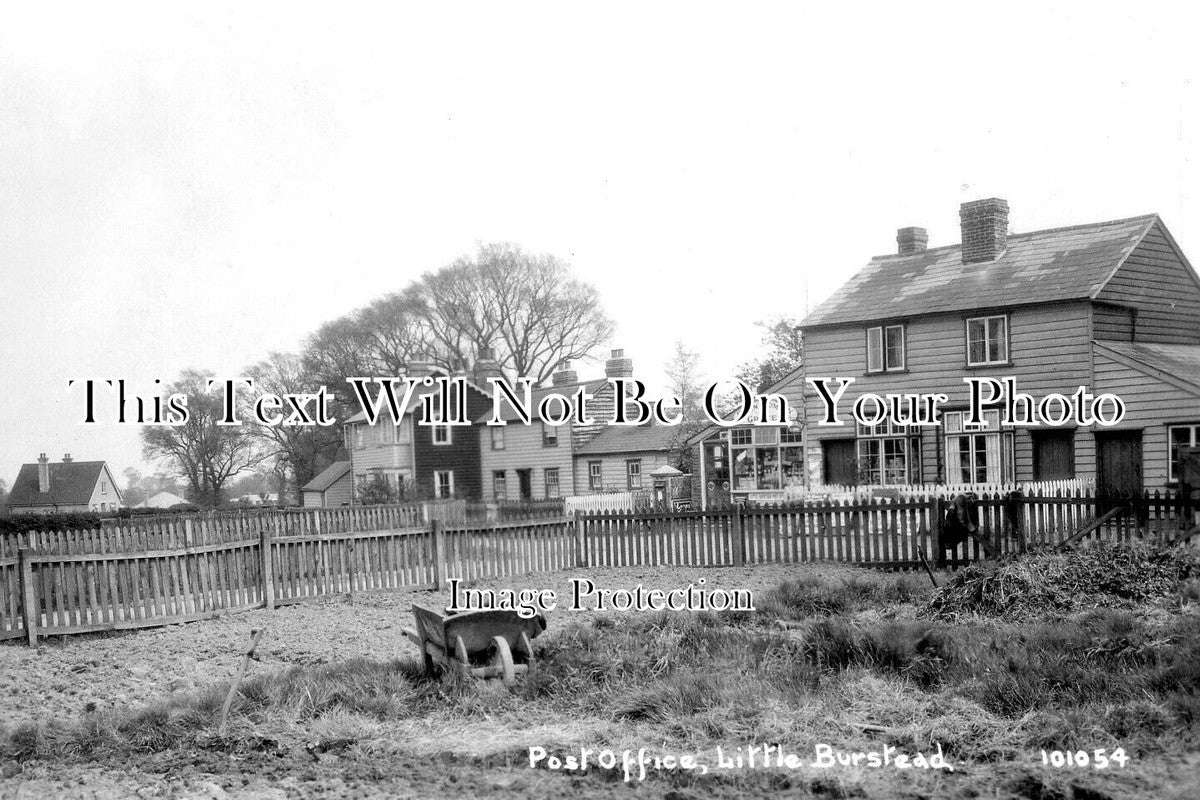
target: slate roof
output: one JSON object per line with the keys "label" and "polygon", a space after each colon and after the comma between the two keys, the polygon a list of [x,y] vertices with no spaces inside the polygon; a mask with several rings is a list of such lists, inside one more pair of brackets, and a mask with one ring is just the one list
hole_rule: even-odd
{"label": "slate roof", "polygon": [[302,491],[307,492],[312,491],[317,492],[326,490],[351,471],[351,461],[338,461],[331,464],[309,482],[302,487]]}
{"label": "slate roof", "polygon": [[1130,361],[1138,365],[1159,371],[1179,381],[1195,387],[1200,395],[1200,345],[1162,344],[1157,343],[1101,341],[1094,344],[1124,356]]}
{"label": "slate roof", "polygon": [[595,455],[657,451],[668,451],[672,442],[678,434],[679,427],[659,425],[613,426],[608,427],[601,433],[576,450],[576,455]]}
{"label": "slate roof", "polygon": [[[39,491],[38,463],[23,464],[7,500],[9,506],[87,505],[90,501],[98,480],[105,469],[105,461],[93,461],[87,462],[74,461],[70,462],[52,462],[48,463],[50,490],[44,494]],[[120,499],[119,488],[110,480],[114,498]]]}
{"label": "slate roof", "polygon": [[949,312],[1041,302],[1053,302],[1094,297],[1158,219],[1156,214],[1007,236],[1006,250],[994,261],[962,264],[960,245],[933,248],[910,255],[877,256],[804,319],[800,327],[862,322],[921,314]]}

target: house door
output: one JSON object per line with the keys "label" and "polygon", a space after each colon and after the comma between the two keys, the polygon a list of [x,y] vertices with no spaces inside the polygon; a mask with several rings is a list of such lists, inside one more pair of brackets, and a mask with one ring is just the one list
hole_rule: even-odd
{"label": "house door", "polygon": [[1033,480],[1038,481],[1075,479],[1074,446],[1074,430],[1069,430],[1050,430],[1032,432],[1033,452]]}
{"label": "house door", "polygon": [[856,439],[834,439],[822,441],[823,457],[823,467],[824,483],[829,484],[852,485],[857,484],[857,476],[855,467]]}
{"label": "house door", "polygon": [[1096,433],[1098,467],[1097,486],[1098,492],[1128,496],[1135,493],[1141,493],[1143,485],[1142,431]]}
{"label": "house door", "polygon": [[525,501],[532,500],[532,470],[528,469],[517,469],[517,473],[519,488],[519,494],[520,500]]}

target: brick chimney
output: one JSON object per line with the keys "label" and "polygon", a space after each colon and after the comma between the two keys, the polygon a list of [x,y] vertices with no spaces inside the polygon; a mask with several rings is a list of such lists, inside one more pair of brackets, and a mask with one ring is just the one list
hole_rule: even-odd
{"label": "brick chimney", "polygon": [[579,382],[578,373],[571,368],[571,361],[563,361],[558,368],[552,375],[552,385],[557,387],[565,385],[574,384]]}
{"label": "brick chimney", "polygon": [[484,389],[489,389],[488,378],[504,378],[504,373],[497,359],[496,361],[494,347],[479,347],[477,357],[472,372],[475,382]]}
{"label": "brick chimney", "polygon": [[605,370],[606,377],[611,378],[629,378],[633,376],[633,367],[632,360],[625,357],[623,349],[613,349],[611,352],[611,358],[606,361]]}
{"label": "brick chimney", "polygon": [[50,490],[49,465],[49,460],[44,452],[39,455],[38,463],[39,493],[48,493]]}
{"label": "brick chimney", "polygon": [[72,462],[72,458],[70,454],[71,453],[65,453],[62,459],[63,463],[70,463]]}
{"label": "brick chimney", "polygon": [[960,204],[960,215],[962,246],[962,260],[964,264],[994,261],[1006,248],[1009,206],[1005,200],[998,198],[991,198]]}
{"label": "brick chimney", "polygon": [[405,377],[422,377],[434,374],[435,370],[435,365],[433,361],[423,357],[416,357],[406,361]]}
{"label": "brick chimney", "polygon": [[925,228],[917,227],[905,227],[898,230],[896,238],[899,255],[908,255],[927,250],[928,234]]}

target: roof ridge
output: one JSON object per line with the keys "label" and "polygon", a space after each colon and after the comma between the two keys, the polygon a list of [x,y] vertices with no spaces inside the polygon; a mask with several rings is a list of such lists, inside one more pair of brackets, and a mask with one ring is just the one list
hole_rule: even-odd
{"label": "roof ridge", "polygon": [[[1063,226],[1026,231],[1009,233],[1007,238],[1025,237],[1053,233],[1057,233],[1086,228],[1092,228],[1129,223],[1137,221],[1151,221],[1159,218],[1158,213],[1151,213],[1122,218]],[[906,254],[891,253],[872,256],[870,260],[874,261],[882,259],[902,259],[914,257],[926,253],[946,250],[961,249],[961,243],[944,245]]]}

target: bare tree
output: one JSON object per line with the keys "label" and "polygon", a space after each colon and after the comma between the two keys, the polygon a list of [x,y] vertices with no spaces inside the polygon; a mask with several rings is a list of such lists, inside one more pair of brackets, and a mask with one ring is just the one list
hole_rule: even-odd
{"label": "bare tree", "polygon": [[216,389],[209,391],[206,385],[213,373],[187,369],[176,382],[164,388],[164,397],[179,392],[187,397],[188,420],[182,425],[142,427],[143,451],[146,458],[158,461],[177,472],[189,485],[192,497],[200,506],[212,508],[221,504],[222,489],[231,477],[258,464],[263,457],[255,439],[245,425],[217,425],[223,414],[221,393]]}
{"label": "bare tree", "polygon": [[[340,426],[298,426],[249,424],[249,434],[259,440],[264,458],[275,458],[274,472],[278,481],[281,501],[289,475],[295,487],[302,487],[332,461],[342,442]],[[314,392],[318,387],[313,384],[301,358],[293,354],[272,352],[267,359],[254,365],[247,370],[247,377],[254,379],[256,392],[268,392],[279,396]],[[348,387],[344,390],[330,386],[330,390],[348,395]],[[307,408],[310,413],[314,412],[311,402]]]}
{"label": "bare tree", "polygon": [[562,362],[583,358],[611,337],[612,322],[603,311],[597,289],[573,278],[568,264],[549,254],[528,254],[512,243],[481,245],[476,256],[461,258],[442,270],[424,275],[419,286],[427,321],[441,351],[448,360],[470,360],[480,346],[492,347],[500,364],[513,374],[544,382]]}
{"label": "bare tree", "polygon": [[709,422],[703,411],[703,393],[698,372],[700,361],[700,355],[690,349],[680,340],[676,340],[671,358],[664,364],[664,371],[668,379],[668,387],[682,404],[683,422],[676,427],[670,443],[673,465],[684,472],[691,473],[693,466],[693,454],[687,443],[688,439],[708,426]]}
{"label": "bare tree", "polygon": [[795,321],[785,317],[755,323],[763,330],[762,344],[765,351],[759,358],[741,364],[736,376],[754,391],[764,391],[801,366],[803,362],[803,344],[802,335]]}

